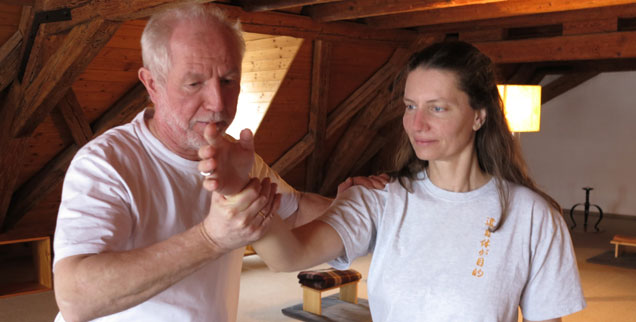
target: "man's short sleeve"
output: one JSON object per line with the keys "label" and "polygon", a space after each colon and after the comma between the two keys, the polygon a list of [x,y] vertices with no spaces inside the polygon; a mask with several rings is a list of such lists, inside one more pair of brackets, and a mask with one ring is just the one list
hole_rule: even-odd
{"label": "man's short sleeve", "polygon": [[119,175],[106,160],[85,154],[75,157],[67,171],[64,182],[54,241],[55,256],[54,263],[65,257],[76,255],[98,253],[105,251],[122,249],[128,240],[132,231],[133,221],[130,214],[130,203],[123,184]]}

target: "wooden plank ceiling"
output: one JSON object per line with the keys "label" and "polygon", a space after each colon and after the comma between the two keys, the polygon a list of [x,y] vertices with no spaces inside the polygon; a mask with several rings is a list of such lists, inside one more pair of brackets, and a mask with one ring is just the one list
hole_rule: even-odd
{"label": "wooden plank ceiling", "polygon": [[[399,72],[410,52],[435,40],[458,39],[473,42],[497,62],[503,80],[510,83],[539,83],[547,74],[560,75],[544,88],[544,102],[603,72],[636,69],[636,4],[626,0],[431,0],[427,1],[405,0],[382,1],[372,0],[226,0],[216,2],[233,17],[240,18],[245,32],[300,38],[311,45],[310,81],[307,131],[296,144],[284,149],[272,163],[274,168],[285,174],[302,163],[306,163],[305,189],[327,193],[333,192],[335,185],[346,176],[372,169],[372,160],[397,131],[381,131],[399,119],[400,114],[384,108],[399,99],[387,85]],[[139,38],[147,17],[154,12],[186,1],[150,0],[119,1],[83,0],[0,0],[0,183],[0,227],[9,234],[33,208],[47,208],[49,216],[36,216],[31,222],[50,234],[63,174],[76,150],[93,137],[114,126],[128,120],[147,104],[146,93],[135,77],[140,64]],[[337,105],[330,106],[327,91],[330,71],[331,47],[342,43],[393,48],[389,59]],[[255,87],[251,90],[252,100],[261,104],[264,97],[271,101],[277,89],[260,91]],[[254,73],[251,67],[245,73]]]}

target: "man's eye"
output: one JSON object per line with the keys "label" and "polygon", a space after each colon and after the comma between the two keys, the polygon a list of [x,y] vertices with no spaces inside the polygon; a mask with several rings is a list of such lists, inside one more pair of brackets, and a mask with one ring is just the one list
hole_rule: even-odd
{"label": "man's eye", "polygon": [[226,79],[221,79],[221,84],[226,85],[232,84],[236,81],[234,79],[228,78],[224,78]]}
{"label": "man's eye", "polygon": [[443,107],[438,106],[434,106],[432,107],[433,111],[437,112],[441,112],[445,110]]}

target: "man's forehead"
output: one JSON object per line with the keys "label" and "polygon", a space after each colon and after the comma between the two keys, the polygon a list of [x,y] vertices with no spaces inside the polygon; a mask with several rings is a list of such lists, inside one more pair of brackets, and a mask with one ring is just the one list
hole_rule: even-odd
{"label": "man's forehead", "polygon": [[203,28],[202,26],[191,24],[182,24],[179,28],[175,29],[170,40],[169,46],[171,53],[178,53],[185,57],[199,55],[203,53],[207,55],[219,57],[223,60],[232,61],[239,60],[240,54],[238,45],[226,26],[215,24],[215,28]]}

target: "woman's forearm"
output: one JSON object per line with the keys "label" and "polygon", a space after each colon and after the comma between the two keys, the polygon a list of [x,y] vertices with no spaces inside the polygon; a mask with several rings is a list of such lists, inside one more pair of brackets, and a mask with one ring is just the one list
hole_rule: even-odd
{"label": "woman's forearm", "polygon": [[344,248],[343,243],[336,231],[329,225],[321,221],[314,221],[292,230],[275,214],[272,219],[273,221],[269,231],[263,238],[253,244],[254,249],[270,268],[275,271],[296,271],[314,266],[325,262],[335,258],[344,252]]}

